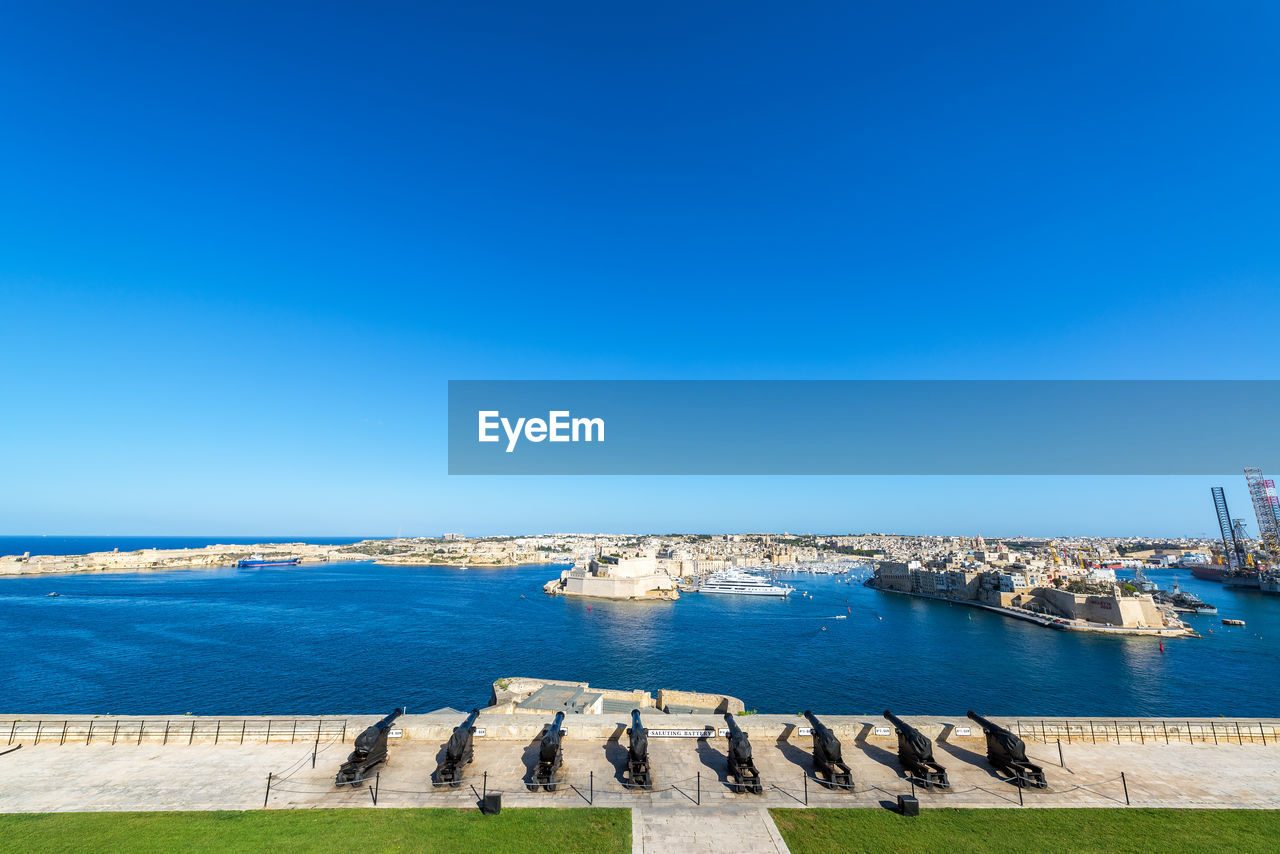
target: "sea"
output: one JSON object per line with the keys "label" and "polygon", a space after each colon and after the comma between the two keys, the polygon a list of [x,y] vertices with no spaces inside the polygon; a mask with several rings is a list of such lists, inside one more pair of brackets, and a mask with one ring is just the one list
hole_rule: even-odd
{"label": "sea", "polygon": [[[0,626],[6,645],[0,660],[0,713],[274,715],[384,714],[397,705],[423,712],[445,707],[463,711],[488,703],[492,681],[513,675],[579,681],[602,687],[707,691],[739,696],[749,709],[773,713],[815,712],[877,716],[886,708],[902,714],[1060,716],[1275,716],[1280,714],[1280,598],[1196,580],[1185,571],[1153,570],[1146,574],[1164,588],[1175,581],[1220,608],[1220,616],[1188,616],[1203,639],[1119,637],[1056,631],[965,606],[875,591],[846,576],[785,575],[798,590],[787,599],[686,594],[674,602],[623,602],[547,596],[541,586],[564,568],[553,564],[502,568],[386,567],[363,561],[304,566],[0,578]],[[1221,617],[1245,619],[1246,627],[1223,627]]]}

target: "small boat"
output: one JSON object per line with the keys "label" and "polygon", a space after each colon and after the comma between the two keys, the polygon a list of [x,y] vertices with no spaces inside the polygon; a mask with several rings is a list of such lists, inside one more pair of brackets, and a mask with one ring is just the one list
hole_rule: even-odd
{"label": "small boat", "polygon": [[1246,624],[1244,620],[1223,618],[1221,621],[1223,625],[1240,626],[1245,626]]}
{"label": "small boat", "polygon": [[258,567],[288,565],[296,565],[300,562],[300,558],[266,557],[261,554],[255,554],[237,562],[236,567]]}
{"label": "small boat", "polygon": [[47,597],[58,597],[62,594],[60,594],[56,592],[51,592],[47,594]]}

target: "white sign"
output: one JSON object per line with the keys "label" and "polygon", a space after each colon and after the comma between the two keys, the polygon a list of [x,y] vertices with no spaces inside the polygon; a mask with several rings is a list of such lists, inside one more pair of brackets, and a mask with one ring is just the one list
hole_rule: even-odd
{"label": "white sign", "polygon": [[723,737],[728,737],[729,733],[729,728],[719,728],[718,731],[718,736]]}
{"label": "white sign", "polygon": [[666,738],[697,738],[699,739],[711,737],[714,733],[710,728],[705,729],[649,729],[647,734],[651,737]]}
{"label": "white sign", "polygon": [[474,735],[480,737],[485,736],[486,732],[484,727],[476,727]]}
{"label": "white sign", "polygon": [[812,727],[796,727],[796,734],[799,736],[812,736]]}
{"label": "white sign", "polygon": [[388,734],[388,738],[402,738],[402,729],[391,729]]}
{"label": "white sign", "polygon": [[955,726],[955,735],[960,736],[971,736],[971,727],[967,726]]}
{"label": "white sign", "polygon": [[878,726],[874,728],[874,736],[890,736],[892,733],[892,728],[888,727],[880,727]]}

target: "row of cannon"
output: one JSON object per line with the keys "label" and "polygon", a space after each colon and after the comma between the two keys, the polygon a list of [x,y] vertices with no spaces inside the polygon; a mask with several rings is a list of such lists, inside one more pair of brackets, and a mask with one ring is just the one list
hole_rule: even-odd
{"label": "row of cannon", "polygon": [[[1042,768],[1028,760],[1025,743],[1019,736],[971,710],[967,716],[979,724],[985,733],[988,763],[998,772],[1020,787],[1046,788],[1047,782]],[[887,710],[883,716],[893,724],[897,733],[899,766],[911,781],[926,789],[951,787],[945,768],[934,759],[932,740]],[[353,750],[336,775],[335,786],[358,786],[387,761],[387,744],[392,723],[405,712],[401,707],[363,731],[355,740]],[[810,711],[806,711],[813,743],[814,776],[832,788],[853,788],[852,769],[843,761],[841,741]],[[731,714],[723,715],[728,727],[727,771],[731,788],[738,793],[762,794],[764,788],[759,771],[754,765],[749,737]],[[473,759],[478,710],[473,709],[462,725],[454,728],[434,782],[438,786],[461,786],[464,769]],[[562,742],[564,713],[560,711],[545,729],[539,744],[538,757],[527,787],[532,791],[557,791],[556,775],[563,762]],[[628,735],[626,783],[632,789],[652,789],[653,783],[648,746],[648,729],[642,725],[640,710],[634,709]]]}

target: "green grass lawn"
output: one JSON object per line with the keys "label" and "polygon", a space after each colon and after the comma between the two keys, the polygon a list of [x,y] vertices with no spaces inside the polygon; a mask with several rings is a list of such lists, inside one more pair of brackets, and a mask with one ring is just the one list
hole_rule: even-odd
{"label": "green grass lawn", "polygon": [[577,809],[543,808],[505,809],[497,816],[485,816],[474,810],[349,808],[344,809],[178,812],[0,814],[0,851],[39,854],[43,852],[241,852],[359,852],[363,853],[432,851],[471,852],[566,852],[630,854],[631,820],[628,809]]}
{"label": "green grass lawn", "polygon": [[792,854],[819,852],[1009,852],[1173,852],[1275,852],[1280,850],[1280,812],[1252,810],[1123,809],[922,809],[919,817],[907,818],[886,810],[852,809],[774,809],[770,811]]}

